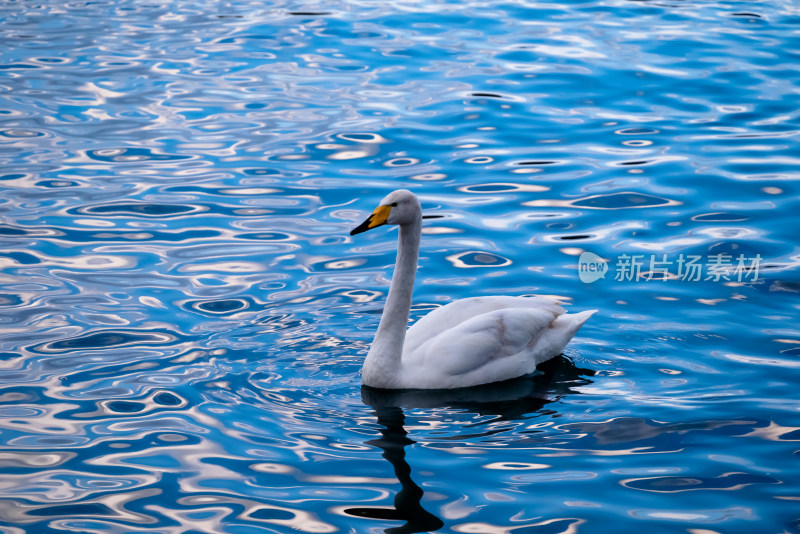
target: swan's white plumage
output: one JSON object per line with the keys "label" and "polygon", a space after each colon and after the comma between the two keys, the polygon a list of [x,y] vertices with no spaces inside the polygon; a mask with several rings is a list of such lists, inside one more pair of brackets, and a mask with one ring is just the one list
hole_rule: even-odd
{"label": "swan's white plumage", "polygon": [[429,389],[466,387],[505,380],[532,373],[538,364],[559,354],[577,331],[596,310],[567,315],[558,302],[544,297],[487,296],[462,299],[433,310],[414,324],[406,332],[421,232],[421,209],[413,192],[398,190],[387,196],[369,218],[350,234],[354,234],[385,224],[398,224],[400,228],[397,264],[381,322],[362,369],[362,378],[365,385],[379,388],[400,389],[412,388]]}

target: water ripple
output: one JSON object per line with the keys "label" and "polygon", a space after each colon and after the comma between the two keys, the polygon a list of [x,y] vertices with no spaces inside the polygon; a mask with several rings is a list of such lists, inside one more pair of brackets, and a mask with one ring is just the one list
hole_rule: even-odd
{"label": "water ripple", "polygon": [[[709,532],[799,532],[797,471],[798,291],[797,211],[800,116],[797,103],[796,6],[781,0],[754,3],[591,0],[576,3],[374,2],[257,5],[248,3],[122,2],[1,5],[0,220],[0,532],[110,532],[144,528],[158,532],[474,532],[642,530]],[[348,233],[390,189],[415,190],[433,220],[426,220],[411,320],[456,298],[482,294],[552,294],[576,310],[600,308],[563,355],[544,366],[540,375],[476,390],[380,392],[361,387],[358,373],[388,290],[397,234],[382,228],[353,240]],[[703,264],[742,254],[762,259],[756,277],[680,279],[678,258],[697,255]],[[599,255],[614,270],[590,285],[579,281],[577,261],[585,251]],[[642,279],[620,277],[620,258],[640,258]],[[668,262],[669,276],[646,277]]]}

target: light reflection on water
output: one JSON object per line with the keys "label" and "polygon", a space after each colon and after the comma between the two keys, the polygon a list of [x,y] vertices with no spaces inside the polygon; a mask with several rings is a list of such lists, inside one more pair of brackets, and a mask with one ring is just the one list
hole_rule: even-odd
{"label": "light reflection on water", "polygon": [[[565,3],[348,2],[325,5],[229,3],[8,3],[0,8],[0,166],[0,533],[24,532],[473,532],[641,532],[799,532],[797,356],[800,352],[797,303],[798,77],[794,29],[800,14],[791,3],[592,1]],[[387,290],[395,246],[395,231],[379,230],[353,242],[347,233],[382,196],[399,186],[413,189],[436,220],[426,221],[412,320],[453,299],[476,294],[555,295],[576,310],[601,308],[562,357],[547,364],[540,375],[473,391],[385,394],[361,388],[358,373]],[[575,261],[584,250],[612,260],[622,254],[762,255],[763,263],[756,281],[579,281]]]}

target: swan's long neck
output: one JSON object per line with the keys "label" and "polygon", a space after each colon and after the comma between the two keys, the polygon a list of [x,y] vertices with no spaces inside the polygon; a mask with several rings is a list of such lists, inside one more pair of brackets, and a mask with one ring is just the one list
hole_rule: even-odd
{"label": "swan's long neck", "polygon": [[400,226],[397,258],[389,292],[379,326],[363,367],[363,384],[374,387],[392,387],[392,380],[396,375],[401,365],[403,347],[412,299],[413,288],[419,252],[421,229],[421,219],[417,219],[415,222]]}

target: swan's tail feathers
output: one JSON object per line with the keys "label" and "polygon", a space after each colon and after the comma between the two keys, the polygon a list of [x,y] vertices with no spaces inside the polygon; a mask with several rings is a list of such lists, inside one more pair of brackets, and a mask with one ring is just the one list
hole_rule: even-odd
{"label": "swan's tail feathers", "polygon": [[559,355],[575,334],[592,315],[599,310],[589,310],[577,313],[559,315],[556,319],[552,321],[539,340],[536,346],[540,348],[537,354],[537,364],[548,359]]}
{"label": "swan's tail feathers", "polygon": [[554,326],[558,328],[562,323],[564,328],[569,332],[567,340],[573,337],[576,333],[591,316],[595,314],[598,310],[589,310],[572,314],[565,314],[558,317],[554,322]]}

